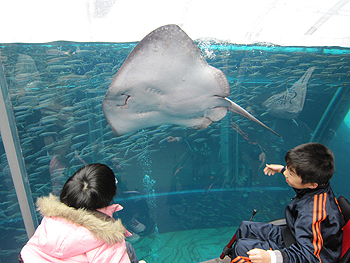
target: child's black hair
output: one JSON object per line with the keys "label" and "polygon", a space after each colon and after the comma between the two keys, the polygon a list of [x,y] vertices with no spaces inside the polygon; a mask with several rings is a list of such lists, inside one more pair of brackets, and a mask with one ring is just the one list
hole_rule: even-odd
{"label": "child's black hair", "polygon": [[60,201],[68,206],[76,208],[84,208],[88,210],[94,210],[108,206],[117,192],[117,189],[115,181],[115,176],[112,170],[106,165],[98,163],[94,163],[81,168],[72,176],[67,181],[63,187],[60,196]]}
{"label": "child's black hair", "polygon": [[327,183],[333,175],[334,171],[334,156],[332,151],[325,146],[321,144],[317,143],[307,143],[298,146],[288,151],[285,157],[286,164],[289,169],[294,172],[301,177],[303,183],[316,183],[320,185]]}

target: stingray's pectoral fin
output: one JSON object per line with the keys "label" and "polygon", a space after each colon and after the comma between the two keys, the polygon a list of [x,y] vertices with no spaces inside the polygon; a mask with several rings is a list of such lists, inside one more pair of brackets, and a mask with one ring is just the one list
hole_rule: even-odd
{"label": "stingray's pectoral fin", "polygon": [[283,137],[281,136],[257,119],[244,109],[229,99],[227,98],[225,98],[226,100],[230,102],[231,105],[228,108],[228,110],[234,113],[251,120],[257,123],[270,131],[276,135],[280,137]]}

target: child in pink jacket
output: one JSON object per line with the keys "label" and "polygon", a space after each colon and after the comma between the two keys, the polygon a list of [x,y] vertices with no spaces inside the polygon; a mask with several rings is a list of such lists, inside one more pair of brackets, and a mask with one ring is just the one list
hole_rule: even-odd
{"label": "child in pink jacket", "polygon": [[36,231],[21,251],[21,257],[24,263],[70,262],[85,263],[99,263],[138,262],[136,255],[131,245],[128,243],[128,250],[124,238],[128,233],[122,224],[120,220],[116,220],[111,216],[114,212],[123,209],[120,205],[109,205],[117,191],[114,173],[109,167],[103,164],[95,163],[86,166],[80,169],[72,176],[67,181],[63,187],[59,198],[52,195],[48,197],[39,198],[37,202],[38,209],[44,218]]}

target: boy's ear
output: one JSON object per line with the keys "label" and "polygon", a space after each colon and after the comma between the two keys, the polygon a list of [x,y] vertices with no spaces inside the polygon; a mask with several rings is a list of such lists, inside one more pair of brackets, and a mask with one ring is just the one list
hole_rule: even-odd
{"label": "boy's ear", "polygon": [[309,183],[309,184],[308,188],[313,189],[317,188],[318,187],[318,183]]}

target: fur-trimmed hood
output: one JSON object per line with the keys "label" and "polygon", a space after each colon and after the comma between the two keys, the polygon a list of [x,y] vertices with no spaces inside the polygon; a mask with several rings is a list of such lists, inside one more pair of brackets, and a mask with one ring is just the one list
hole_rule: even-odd
{"label": "fur-trimmed hood", "polygon": [[59,201],[58,197],[51,194],[47,197],[38,198],[37,203],[38,210],[43,217],[60,218],[68,221],[75,224],[75,225],[85,227],[94,237],[111,245],[122,242],[127,232],[119,219],[117,220],[101,212],[97,211],[91,211],[84,209],[77,209],[70,207]]}

